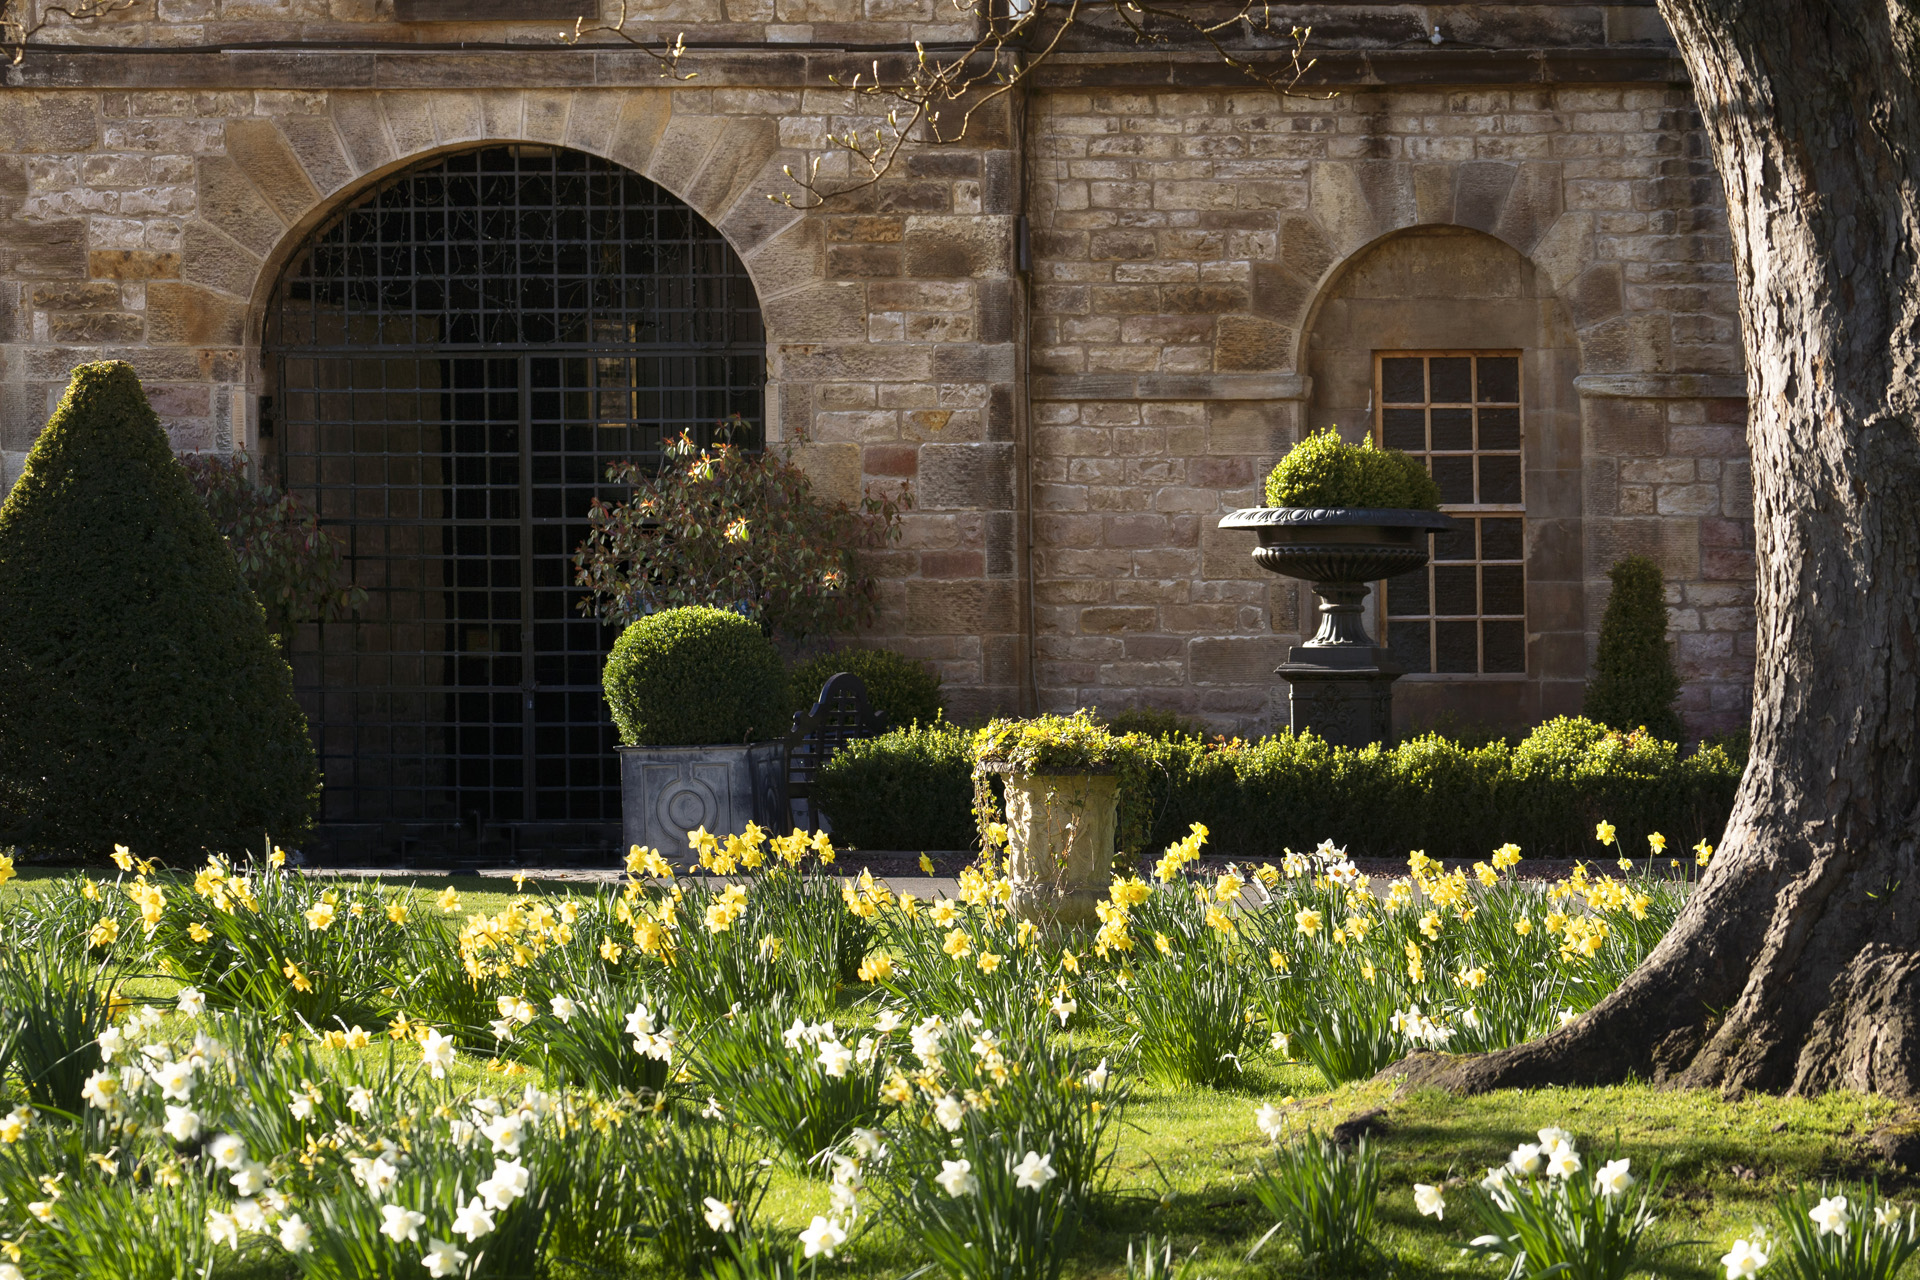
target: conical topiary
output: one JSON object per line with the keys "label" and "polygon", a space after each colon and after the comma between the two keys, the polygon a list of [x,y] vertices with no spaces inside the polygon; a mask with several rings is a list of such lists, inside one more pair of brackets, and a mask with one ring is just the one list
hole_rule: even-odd
{"label": "conical topiary", "polygon": [[265,617],[170,446],[131,366],[108,362],[81,366],[0,510],[0,845],[17,843],[33,854],[100,859],[122,842],[139,854],[184,862],[206,849],[235,854],[299,836],[310,826],[320,786],[314,752],[292,690],[290,670],[269,637]]}
{"label": "conical topiary", "polygon": [[1623,732],[1643,727],[1665,741],[1680,742],[1684,729],[1674,706],[1681,687],[1666,638],[1667,619],[1662,572],[1656,563],[1645,556],[1631,556],[1617,562],[1609,571],[1612,590],[1601,625],[1595,674],[1586,689],[1584,715]]}

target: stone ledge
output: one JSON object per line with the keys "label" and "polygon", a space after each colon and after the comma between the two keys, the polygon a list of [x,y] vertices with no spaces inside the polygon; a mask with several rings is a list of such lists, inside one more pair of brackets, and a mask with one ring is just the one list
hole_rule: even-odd
{"label": "stone ledge", "polygon": [[1730,375],[1676,373],[1660,374],[1581,375],[1574,378],[1574,386],[1581,396],[1589,398],[1664,399],[1746,399],[1747,387],[1744,376]]}
{"label": "stone ledge", "polygon": [[1031,398],[1038,401],[1302,401],[1310,397],[1311,379],[1299,374],[1161,374],[1093,373],[1037,376],[1032,380]]}

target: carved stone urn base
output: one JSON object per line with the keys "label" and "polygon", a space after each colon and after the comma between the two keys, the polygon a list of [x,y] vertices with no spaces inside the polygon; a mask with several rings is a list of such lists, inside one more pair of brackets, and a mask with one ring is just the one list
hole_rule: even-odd
{"label": "carved stone urn base", "polygon": [[1095,906],[1110,886],[1115,848],[1118,778],[1109,774],[1038,775],[1010,774],[1005,777],[1005,806],[1009,836],[1008,871],[1016,914],[1036,924],[1086,925],[1096,919]]}

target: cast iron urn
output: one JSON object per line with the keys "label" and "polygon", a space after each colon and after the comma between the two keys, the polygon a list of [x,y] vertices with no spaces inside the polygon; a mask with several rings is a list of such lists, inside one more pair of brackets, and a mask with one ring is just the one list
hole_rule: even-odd
{"label": "cast iron urn", "polygon": [[1423,568],[1429,559],[1430,534],[1456,529],[1453,519],[1433,511],[1373,508],[1278,508],[1245,508],[1223,517],[1220,528],[1252,530],[1260,540],[1252,555],[1262,569],[1309,582],[1319,601],[1319,626],[1312,638],[1290,650],[1288,661],[1275,671],[1290,684],[1291,725],[1296,734],[1311,730],[1334,745],[1359,746],[1388,739],[1391,732],[1392,685],[1405,671],[1366,632],[1361,608],[1371,582]]}

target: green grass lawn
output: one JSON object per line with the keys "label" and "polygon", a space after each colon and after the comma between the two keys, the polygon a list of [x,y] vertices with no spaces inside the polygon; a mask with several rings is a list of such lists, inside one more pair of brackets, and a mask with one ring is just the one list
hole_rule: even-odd
{"label": "green grass lawn", "polygon": [[[1313,1069],[1261,1054],[1236,1088],[1202,1089],[1147,1079],[1134,1081],[1133,1102],[1120,1126],[1108,1192],[1085,1223],[1071,1277],[1125,1276],[1128,1245],[1170,1238],[1181,1255],[1198,1250],[1189,1278],[1309,1275],[1292,1244],[1277,1235],[1251,1264],[1244,1257],[1271,1225],[1244,1186],[1269,1149],[1253,1119],[1262,1102],[1281,1103],[1297,1128],[1324,1130],[1362,1111],[1380,1111],[1371,1141],[1382,1155],[1383,1185],[1376,1242],[1384,1258],[1376,1273],[1408,1277],[1498,1274],[1493,1264],[1459,1251],[1480,1229],[1469,1213],[1467,1188],[1543,1126],[1572,1130],[1590,1169],[1612,1155],[1627,1156],[1639,1175],[1660,1164],[1670,1176],[1658,1237],[1676,1246],[1659,1256],[1655,1274],[1706,1279],[1722,1274],[1716,1260],[1738,1234],[1771,1217],[1774,1197],[1802,1182],[1878,1180],[1896,1198],[1914,1190],[1908,1174],[1878,1163],[1863,1139],[1900,1112],[1895,1103],[1845,1093],[1813,1099],[1754,1097],[1731,1103],[1715,1093],[1634,1086],[1501,1092],[1462,1100],[1431,1091],[1402,1092],[1389,1080],[1329,1089]],[[913,1243],[898,1227],[883,1225],[858,1237],[827,1274],[907,1277],[922,1265]],[[460,893],[459,914],[499,911],[513,894],[512,882],[491,878],[435,876],[387,881],[415,895],[415,910],[438,910],[433,901],[450,885]],[[777,1166],[763,1215],[796,1230],[829,1206],[826,1181]],[[1411,1188],[1417,1182],[1448,1184],[1451,1208],[1444,1223],[1417,1214]],[[0,890],[0,909],[72,872],[28,868]],[[476,1066],[462,1065],[460,1077],[486,1092],[520,1087]],[[867,1021],[861,990],[843,992],[842,1026]],[[529,879],[525,893],[591,893],[591,886]],[[140,981],[128,994],[165,998],[176,984],[158,976]],[[1126,1045],[1089,1038],[1087,1044],[1120,1064],[1127,1060]],[[658,1271],[641,1255],[630,1274],[652,1276]]]}

